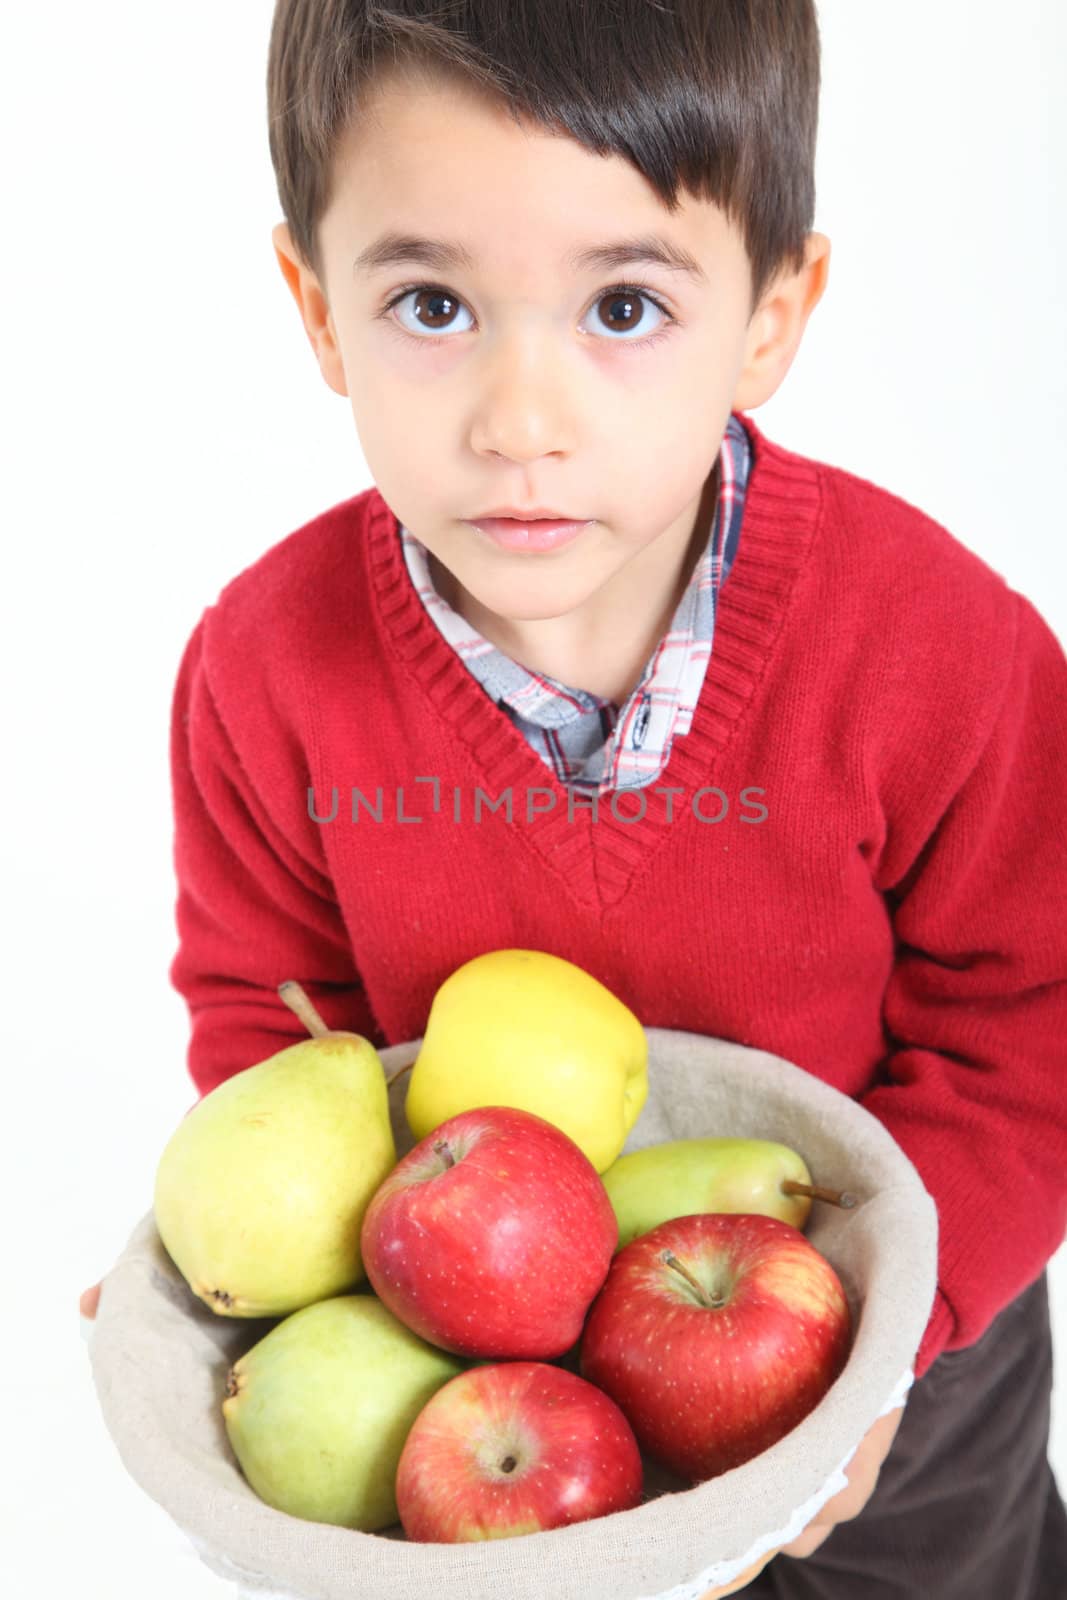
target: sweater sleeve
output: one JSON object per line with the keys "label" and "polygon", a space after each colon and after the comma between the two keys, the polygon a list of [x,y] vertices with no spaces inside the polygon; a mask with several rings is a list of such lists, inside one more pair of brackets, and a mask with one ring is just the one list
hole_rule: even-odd
{"label": "sweater sleeve", "polygon": [[998,1312],[1035,1280],[1063,1241],[1067,1211],[1067,914],[1067,658],[1054,634],[1028,599],[1012,591],[1015,604],[1014,653],[1005,664],[1007,684],[990,732],[907,874],[885,894],[894,921],[895,961],[884,999],[884,1024],[895,1046],[884,1063],[886,1079],[860,1098],[910,1157],[936,1203],[939,1217],[938,1289],[914,1369],[920,1378],[942,1351],[968,1347],[979,1339]]}
{"label": "sweater sleeve", "polygon": [[277,994],[278,985],[289,978],[299,981],[330,1027],[360,1032],[378,1047],[384,1044],[354,963],[350,943],[322,861],[309,859],[306,847],[274,816],[233,746],[209,683],[204,660],[205,612],[184,649],[173,696],[170,737],[178,948],[169,970],[169,980],[186,1001],[191,1022],[186,1067],[201,1097],[232,1075],[309,1036],[301,1022]]}

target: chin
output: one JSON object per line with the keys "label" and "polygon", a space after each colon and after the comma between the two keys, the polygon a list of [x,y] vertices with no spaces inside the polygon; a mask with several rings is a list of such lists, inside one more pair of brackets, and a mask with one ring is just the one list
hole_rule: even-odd
{"label": "chin", "polygon": [[480,607],[502,622],[521,623],[549,622],[561,619],[575,612],[587,596],[581,592],[572,598],[560,595],[557,591],[542,601],[529,593],[530,586],[528,582],[510,593],[503,585],[500,590],[475,596]]}

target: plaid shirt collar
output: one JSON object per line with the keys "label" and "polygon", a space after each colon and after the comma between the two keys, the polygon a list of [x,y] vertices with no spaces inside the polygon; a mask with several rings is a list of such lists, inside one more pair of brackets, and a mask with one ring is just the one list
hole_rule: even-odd
{"label": "plaid shirt collar", "polygon": [[711,655],[717,594],[736,556],[751,458],[751,445],[738,413],[731,413],[718,455],[719,485],[709,539],[675,611],[671,625],[650,656],[639,683],[623,705],[526,669],[477,632],[434,588],[425,546],[405,527],[399,526],[402,550],[411,581],[430,618],[490,697],[501,707],[564,784],[601,790],[647,786],[663,771],[674,739],[688,732]]}

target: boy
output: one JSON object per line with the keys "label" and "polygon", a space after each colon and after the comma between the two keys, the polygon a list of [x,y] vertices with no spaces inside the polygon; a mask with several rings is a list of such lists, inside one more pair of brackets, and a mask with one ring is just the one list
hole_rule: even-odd
{"label": "boy", "polygon": [[269,59],[270,141],[284,213],[273,243],[326,382],[348,400],[375,486],[298,529],[231,582],[194,628],[178,671],[172,727],[180,945],[170,977],[191,1008],[190,1072],[201,1094],[301,1035],[275,989],[299,977],[328,1020],[386,1045],[421,1035],[436,987],[471,955],[506,945],[555,951],[597,975],[649,1025],[720,1035],[785,1056],[863,1102],[910,1155],[939,1207],[939,1288],[906,1406],[878,1420],[849,1467],[849,1487],[745,1588],[754,1597],[1048,1600],[1067,1591],[1067,1517],[1046,1459],[1051,1364],[1044,1267],[1064,1236],[1063,1038],[1067,1035],[1067,843],[1058,811],[1067,777],[1067,659],[1038,611],[944,529],[884,489],[773,444],[747,416],[779,389],[826,283],[830,241],[811,230],[820,51],[812,0],[688,0],[669,9],[637,0],[477,0],[458,8],[278,0]]}

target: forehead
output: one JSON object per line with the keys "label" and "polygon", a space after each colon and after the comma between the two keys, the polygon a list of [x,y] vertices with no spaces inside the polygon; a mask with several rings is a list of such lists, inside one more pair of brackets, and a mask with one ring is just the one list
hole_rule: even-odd
{"label": "forehead", "polygon": [[677,208],[671,212],[642,173],[624,156],[592,152],[567,133],[514,117],[505,103],[454,75],[403,68],[391,69],[360,102],[336,149],[330,203],[322,232],[343,231],[357,279],[366,280],[404,260],[438,270],[476,270],[484,258],[536,247],[539,263],[552,260],[563,273],[610,271],[638,261],[660,267],[666,280],[681,289],[708,285],[711,265],[745,261],[740,234],[717,205],[679,190]]}

